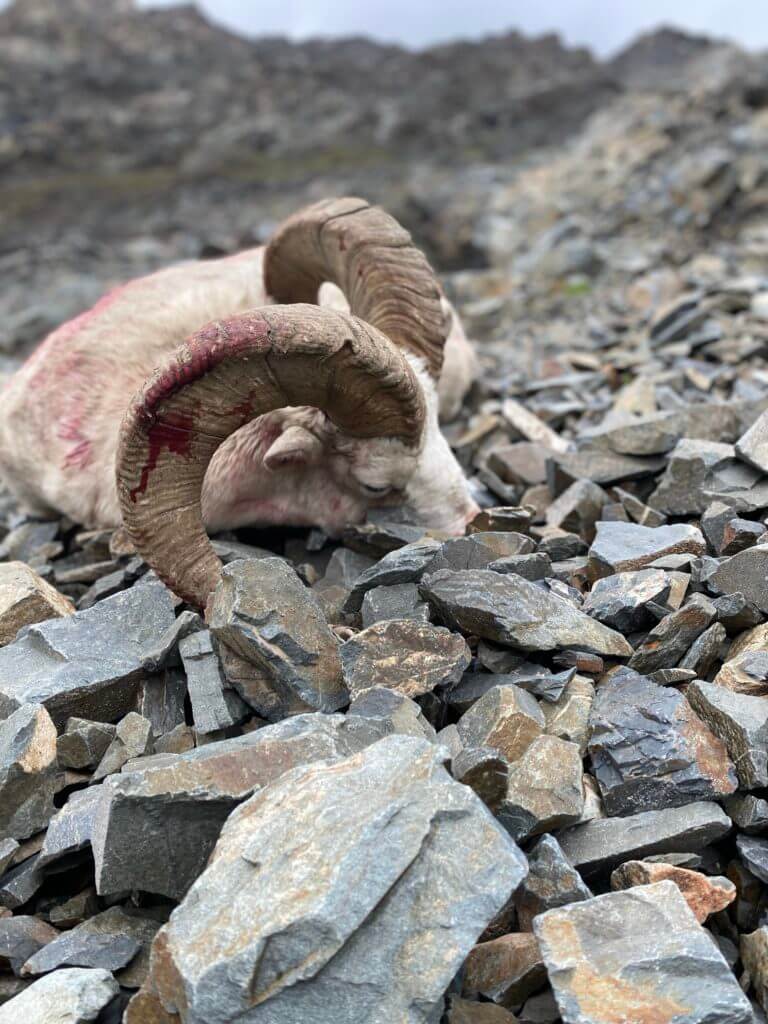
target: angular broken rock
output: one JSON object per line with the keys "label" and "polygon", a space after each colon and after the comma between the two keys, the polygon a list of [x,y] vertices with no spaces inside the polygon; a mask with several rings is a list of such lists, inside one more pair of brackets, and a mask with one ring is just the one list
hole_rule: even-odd
{"label": "angular broken rock", "polygon": [[731,465],[735,454],[732,446],[714,441],[691,440],[686,438],[680,440],[668,457],[666,469],[656,489],[648,498],[650,506],[668,515],[681,516],[701,514],[710,504],[712,493],[721,489],[719,475]]}
{"label": "angular broken rock", "polygon": [[347,704],[349,699],[342,681],[338,644],[325,619],[317,597],[305,587],[293,569],[280,557],[235,561],[223,568],[221,578],[210,600],[208,619],[211,631],[217,639],[263,671],[277,691],[292,693],[315,709],[333,711]]}
{"label": "angular broken rock", "polygon": [[598,485],[590,480],[577,480],[555,499],[547,509],[546,518],[547,524],[579,535],[590,544],[595,534],[595,524],[601,517],[602,509],[610,500],[605,491]]}
{"label": "angular broken rock", "polygon": [[21,969],[22,977],[48,973],[62,967],[101,968],[112,972],[124,967],[136,956],[140,949],[138,940],[130,936],[118,934],[101,934],[87,930],[86,923],[66,932],[47,944],[28,959]]}
{"label": "angular broken rock", "polygon": [[517,761],[525,752],[531,744],[544,730],[545,717],[534,697],[513,685],[496,685],[487,691],[460,719],[457,726],[460,739],[465,748],[487,747],[498,751],[511,763]]}
{"label": "angular broken rock", "polygon": [[555,837],[547,834],[542,836],[528,853],[528,873],[515,894],[515,907],[517,911],[519,925],[522,931],[531,931],[534,918],[547,910],[591,898],[592,893],[574,867],[569,863]]}
{"label": "angular broken rock", "polygon": [[694,643],[715,620],[716,610],[712,602],[704,594],[694,594],[680,609],[666,616],[648,634],[629,660],[629,666],[638,672],[645,673],[676,666],[686,654]]}
{"label": "angular broken rock", "polygon": [[661,686],[629,669],[618,669],[598,687],[590,716],[591,735],[588,748],[605,807],[608,815],[623,815],[727,796],[737,788],[737,777],[725,746],[694,712],[685,697],[675,689]]}
{"label": "angular broken rock", "polygon": [[480,995],[506,1007],[516,1007],[528,996],[542,987],[546,979],[546,972],[535,937],[530,933],[519,932],[505,935],[476,945],[470,952],[465,963],[463,977],[463,994],[468,995]]}
{"label": "angular broken rock", "polygon": [[196,631],[180,640],[178,647],[186,674],[188,691],[194,724],[198,732],[204,734],[231,727],[248,716],[248,708],[236,692],[228,685],[211,642],[211,633],[207,630]]}
{"label": "angular broken rock", "polygon": [[656,621],[646,605],[653,603],[664,606],[670,593],[671,585],[669,574],[662,570],[649,568],[633,572],[625,572],[598,579],[585,599],[582,610],[604,624],[625,634],[640,631]]}
{"label": "angular broken rock", "polygon": [[95,1021],[101,1012],[118,994],[120,988],[108,970],[71,968],[60,970],[39,979],[0,1007],[0,1024],[73,1024],[88,1024]]}
{"label": "angular broken rock", "polygon": [[0,646],[11,642],[22,627],[72,614],[75,610],[70,600],[56,590],[27,565],[19,561],[0,564]]}
{"label": "angular broken rock", "polygon": [[10,968],[17,975],[26,960],[47,944],[57,938],[60,934],[57,930],[36,917],[29,915],[19,915],[0,919],[0,962],[4,969]]}
{"label": "angular broken rock", "polygon": [[346,726],[341,716],[314,714],[294,717],[236,738],[211,743],[181,755],[155,755],[120,775],[110,777],[102,785],[101,801],[96,811],[92,840],[97,891],[103,895],[136,889],[180,899],[204,867],[225,820],[237,804],[296,765],[319,760],[339,760],[371,741],[370,731]]}
{"label": "angular broken rock", "polygon": [[181,1007],[186,1020],[217,1020],[222,1024],[242,1020],[246,1006],[250,1021],[289,1024],[326,1018],[341,1024],[377,1019],[428,1023],[439,1019],[445,989],[484,927],[509,899],[525,873],[524,858],[472,791],[451,780],[440,764],[440,749],[414,738],[392,736],[341,762],[297,768],[240,807],[228,820],[207,869],[155,939],[150,979],[126,1015],[128,1024],[146,1020],[178,1021]]}
{"label": "angular broken rock", "polygon": [[689,685],[686,692],[687,699],[698,715],[725,745],[736,769],[741,787],[751,789],[768,785],[768,699],[737,693],[718,685],[696,680]]}
{"label": "angular broken rock", "polygon": [[688,905],[699,923],[703,923],[711,914],[721,911],[731,904],[736,896],[736,888],[730,880],[719,876],[709,877],[698,871],[683,868],[672,864],[638,860],[625,861],[613,872],[610,881],[612,890],[621,890],[668,880],[673,881],[685,898]]}
{"label": "angular broken rock", "polygon": [[397,585],[376,587],[366,592],[362,602],[361,613],[362,624],[365,629],[379,621],[406,618],[424,622],[429,621],[429,606],[420,597],[417,586],[412,582]]}
{"label": "angular broken rock", "polygon": [[98,787],[90,787],[85,789],[73,791],[61,809],[57,811],[51,820],[45,835],[38,860],[38,868],[50,870],[51,865],[56,865],[55,870],[70,866],[78,860],[78,855],[90,848],[95,814],[102,793]]}
{"label": "angular broken rock", "polygon": [[750,934],[741,934],[739,953],[745,970],[748,976],[758,1002],[764,1011],[768,1008],[768,926],[762,925]]}
{"label": "angular broken rock", "polygon": [[44,704],[55,723],[60,728],[72,716],[101,721],[113,721],[130,711],[135,701],[137,686],[143,674],[142,663],[145,652],[153,647],[174,619],[173,599],[165,587],[158,582],[134,587],[104,600],[87,610],[27,627],[14,642],[0,649],[0,717],[6,717],[24,703]]}
{"label": "angular broken rock", "polygon": [[486,570],[451,571],[443,570],[428,576],[421,584],[420,591],[452,628],[528,651],[540,651],[574,648],[608,656],[628,657],[633,649],[622,636],[581,612],[568,601],[516,575],[502,575]]}
{"label": "angular broken rock", "polygon": [[117,725],[114,737],[93,775],[93,780],[98,781],[110,774],[117,772],[131,759],[141,757],[151,753],[153,744],[151,723],[147,719],[135,712],[130,712]]}
{"label": "angular broken rock", "polygon": [[576,675],[566,686],[562,695],[553,703],[545,703],[541,705],[544,716],[546,733],[576,743],[583,755],[586,749],[589,733],[589,719],[595,692],[594,684],[585,677]]}
{"label": "angular broken rock", "polygon": [[510,768],[509,762],[499,751],[488,747],[470,748],[460,746],[458,752],[453,755],[451,762],[451,773],[456,780],[470,787],[496,816],[506,795]]}
{"label": "angular broken rock", "polygon": [[57,742],[57,757],[59,765],[63,768],[80,769],[93,769],[103,756],[115,735],[115,726],[108,723],[94,722],[72,716],[67,722],[64,732],[59,735]]}
{"label": "angular broken rock", "polygon": [[752,465],[764,474],[768,474],[768,412],[763,412],[746,432],[736,443],[736,451],[740,458]]}
{"label": "angular broken rock", "polygon": [[768,840],[754,836],[742,835],[737,837],[736,844],[739,855],[748,869],[764,883],[768,883]]}
{"label": "angular broken rock", "polygon": [[722,594],[741,593],[749,601],[756,605],[764,615],[768,613],[768,545],[760,544],[725,559],[708,581],[712,588]]}
{"label": "angular broken rock", "polygon": [[344,728],[353,736],[357,731],[361,734],[360,747],[371,741],[373,737],[380,738],[393,733],[416,736],[436,741],[435,731],[416,702],[391,689],[377,687],[365,691],[350,704]]}
{"label": "angular broken rock", "polygon": [[750,834],[768,832],[768,800],[751,794],[742,794],[731,795],[724,803],[724,809],[731,819],[738,830]]}
{"label": "angular broken rock", "polygon": [[486,568],[489,564],[505,558],[533,553],[536,549],[535,542],[528,536],[512,532],[482,532],[447,540],[441,546],[440,550],[429,564],[429,573],[446,568],[455,571]]}
{"label": "angular broken rock", "polygon": [[533,509],[529,506],[498,506],[481,510],[468,525],[467,530],[469,534],[488,531],[495,532],[509,531],[514,532],[527,533],[533,518]]}
{"label": "angular broken rock", "polygon": [[344,606],[344,610],[352,615],[359,612],[365,595],[368,591],[376,587],[418,582],[440,549],[439,543],[430,537],[404,546],[387,554],[359,576],[352,586],[350,594]]}
{"label": "angular broken rock", "polygon": [[768,625],[759,624],[736,637],[729,648],[727,659],[716,676],[714,682],[731,690],[753,696],[768,696]]}
{"label": "angular broken rock", "polygon": [[725,836],[730,830],[731,822],[718,805],[710,802],[696,802],[682,807],[643,812],[626,817],[611,817],[595,819],[563,831],[558,836],[564,855],[583,874],[590,877],[625,860],[642,858],[651,854],[673,852],[695,852]]}
{"label": "angular broken rock", "polygon": [[24,704],[0,724],[0,840],[11,839],[22,840],[45,828],[55,811],[53,800],[57,788],[56,729],[46,709],[41,704]]}
{"label": "angular broken rock", "polygon": [[509,833],[517,840],[574,824],[580,820],[584,807],[583,771],[581,756],[577,745],[549,735],[536,737],[512,767],[505,796],[497,816]]}
{"label": "angular broken rock", "polygon": [[408,619],[394,619],[376,624],[355,635],[339,648],[344,681],[352,699],[372,687],[390,688],[412,698],[458,682],[470,661],[471,655],[466,640],[444,628]]}
{"label": "angular broken rock", "polygon": [[726,640],[727,636],[725,627],[719,622],[714,622],[695,640],[679,663],[679,670],[694,672],[694,677],[706,678],[715,661],[719,658],[722,646]]}
{"label": "angular broken rock", "polygon": [[677,1024],[752,1024],[752,1009],[712,937],[700,926],[677,887],[670,880],[612,893],[550,911],[536,919],[534,928],[563,1020],[580,1024],[605,1024],[622,1021],[673,1022]]}
{"label": "angular broken rock", "polygon": [[650,527],[620,522],[598,522],[596,535],[589,552],[589,564],[590,576],[594,580],[617,573],[638,570],[659,558],[668,554],[687,553],[700,556],[706,552],[706,542],[701,532],[697,527],[686,524],[679,524]]}
{"label": "angular broken rock", "polygon": [[471,1001],[454,996],[451,999],[447,1019],[447,1024],[518,1024],[518,1018],[504,1008],[492,1003]]}

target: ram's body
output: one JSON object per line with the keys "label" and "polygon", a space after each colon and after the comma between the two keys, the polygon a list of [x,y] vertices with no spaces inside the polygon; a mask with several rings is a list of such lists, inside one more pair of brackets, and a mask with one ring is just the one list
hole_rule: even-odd
{"label": "ram's body", "polygon": [[[117,526],[121,520],[115,481],[115,461],[120,425],[132,397],[183,340],[208,323],[271,303],[262,281],[263,248],[221,260],[182,264],[133,281],[109,293],[90,310],[54,331],[4,387],[0,409],[0,471],[14,492],[35,513],[59,512],[90,526]],[[319,410],[293,407],[258,417],[227,439],[217,451],[207,471],[202,497],[203,517],[209,529],[276,523],[323,526],[331,532],[362,518],[373,501],[365,482],[398,490],[398,470],[392,466],[393,449],[382,457],[381,443],[347,440]],[[411,356],[431,409],[425,437],[420,480],[424,510],[434,505],[433,524],[457,532],[474,508],[437,426],[435,384]],[[448,308],[452,323],[439,390],[441,408],[454,414],[474,373],[474,358],[455,314]],[[333,286],[323,286],[320,303],[347,309],[343,295]],[[413,457],[403,455],[402,486],[406,486],[414,471]]]}

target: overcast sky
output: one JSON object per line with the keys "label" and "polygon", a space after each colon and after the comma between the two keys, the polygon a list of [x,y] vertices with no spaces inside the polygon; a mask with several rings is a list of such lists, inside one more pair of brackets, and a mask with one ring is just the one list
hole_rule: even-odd
{"label": "overcast sky", "polygon": [[[283,34],[298,38],[319,35],[365,34],[387,41],[398,41],[414,47],[458,37],[469,38],[516,28],[530,34],[556,30],[571,44],[587,44],[602,55],[615,51],[635,35],[663,23],[736,40],[750,48],[768,47],[768,0],[534,0],[411,0],[228,0],[198,0],[210,16],[238,30],[254,34]],[[167,5],[172,0],[140,0],[147,5]]]}

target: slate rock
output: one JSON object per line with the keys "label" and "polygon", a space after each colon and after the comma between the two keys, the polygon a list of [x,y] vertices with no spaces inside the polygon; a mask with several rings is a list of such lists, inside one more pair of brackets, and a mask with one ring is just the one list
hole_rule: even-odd
{"label": "slate rock", "polygon": [[459,736],[463,745],[470,748],[488,747],[498,751],[511,763],[517,761],[544,730],[544,715],[534,697],[513,685],[496,685],[479,698],[460,719],[457,725]]}
{"label": "slate rock", "polygon": [[365,691],[353,700],[348,710],[344,729],[353,737],[357,731],[361,736],[361,746],[370,741],[371,737],[381,738],[394,733],[415,736],[435,741],[436,737],[435,730],[427,720],[420,706],[413,700],[394,690],[381,687],[375,687]]}
{"label": "slate rock", "polygon": [[605,486],[628,480],[637,479],[655,474],[664,467],[664,459],[655,456],[647,457],[624,456],[595,447],[585,448],[581,450],[562,454],[554,453],[548,461],[548,469],[547,482],[552,493],[559,494],[575,480],[586,479],[600,485]]}
{"label": "slate rock", "polygon": [[599,522],[597,526],[596,536],[589,551],[589,562],[590,576],[594,580],[617,573],[639,570],[660,557],[671,554],[686,553],[699,556],[706,552],[706,543],[701,532],[697,527],[686,524],[678,524],[650,527],[618,522]]}
{"label": "slate rock", "polygon": [[465,962],[463,977],[463,995],[481,996],[506,1007],[514,1007],[520,1004],[527,996],[541,988],[546,980],[546,972],[535,937],[530,933],[513,933],[480,943],[471,950]]}
{"label": "slate rock", "polygon": [[21,969],[22,976],[33,976],[50,972],[62,967],[100,968],[110,971],[114,971],[127,965],[139,951],[140,943],[130,936],[101,934],[87,931],[83,924],[66,932],[47,944],[28,959]]}
{"label": "slate rock", "polygon": [[37,1024],[87,1024],[96,1020],[100,1012],[118,995],[119,987],[109,971],[98,969],[85,969],[71,968],[57,971],[39,979],[0,1007],[0,1024],[17,1024],[21,1021]]}
{"label": "slate rock", "polygon": [[342,681],[338,645],[325,619],[316,596],[303,585],[296,573],[284,560],[277,557],[235,561],[223,569],[221,578],[209,602],[208,620],[211,631],[218,641],[234,650],[239,656],[256,664],[277,691],[292,693],[314,708],[331,712],[348,703],[348,696]]}
{"label": "slate rock", "polygon": [[718,684],[738,693],[743,693],[753,696],[768,696],[768,626],[760,624],[736,637],[729,648],[727,659],[721,667],[714,680]]}
{"label": "slate rock", "polygon": [[647,606],[652,603],[664,605],[670,593],[671,585],[668,573],[658,569],[644,569],[634,572],[619,573],[596,580],[582,607],[583,611],[604,624],[626,635],[643,630],[656,620]]}
{"label": "slate rock", "polygon": [[675,884],[667,881],[595,897],[590,900],[549,911],[536,920],[534,928],[563,1019],[574,1024],[606,1024],[610,1021],[671,1021],[681,1024],[752,1024],[751,1007],[711,936],[700,926]]}
{"label": "slate rock", "polygon": [[531,507],[513,506],[499,506],[482,509],[468,525],[467,530],[469,534],[480,532],[509,532],[527,533],[533,519],[533,513]]}
{"label": "slate rock", "polygon": [[610,881],[612,890],[622,890],[637,886],[648,885],[667,880],[672,881],[684,896],[688,905],[701,925],[712,914],[723,910],[732,903],[736,896],[735,886],[729,879],[717,876],[709,877],[697,871],[666,863],[637,860],[631,860],[625,862],[612,872]]}
{"label": "slate rock", "polygon": [[109,598],[89,609],[64,618],[51,620],[26,628],[14,642],[0,649],[0,717],[6,717],[24,703],[39,703],[46,707],[57,727],[62,727],[71,716],[101,721],[114,721],[132,709],[138,684],[143,674],[142,664],[145,652],[153,647],[174,619],[173,598],[160,582],[138,586]]}
{"label": "slate rock", "polygon": [[[154,940],[151,976],[143,992],[144,1012],[153,1007],[159,1020],[168,1020],[174,1008],[184,1004],[187,1019],[241,1020],[244,1005],[251,1020],[277,1024],[318,1019],[318,1009],[339,1024],[355,1024],[364,1019],[436,1021],[443,1007],[443,993],[479,934],[516,888],[525,872],[524,859],[471,790],[454,782],[440,765],[440,750],[412,737],[389,737],[340,763],[299,767],[247,802],[229,818],[206,871]],[[126,1018],[130,1024],[147,1018],[132,1015],[133,1003]]]}
{"label": "slate rock", "polygon": [[24,704],[0,724],[0,840],[8,839],[23,840],[44,828],[55,811],[53,800],[57,788],[56,729],[46,709],[41,704]]}
{"label": "slate rock", "polygon": [[249,709],[236,692],[227,683],[211,641],[211,633],[207,630],[200,630],[190,634],[180,640],[178,648],[186,674],[187,686],[195,728],[200,733],[209,733],[228,728],[248,717]]}
{"label": "slate rock", "polygon": [[9,967],[17,975],[27,959],[60,935],[59,931],[38,918],[30,915],[19,915],[0,919],[0,961],[4,968]]}
{"label": "slate rock", "polygon": [[736,517],[728,521],[724,529],[722,549],[717,553],[729,556],[756,545],[765,534],[766,529],[764,524]]}
{"label": "slate rock", "polygon": [[763,412],[740,438],[736,443],[736,451],[740,458],[752,465],[764,474],[768,474],[768,412]]}
{"label": "slate rock", "polygon": [[38,865],[40,855],[37,853],[10,867],[0,878],[0,906],[14,910],[29,902],[45,883],[45,875]]}
{"label": "slate rock", "polygon": [[488,468],[505,483],[525,487],[544,482],[546,477],[546,462],[551,452],[546,446],[532,442],[519,442],[492,448],[489,452],[487,458]]}
{"label": "slate rock", "polygon": [[704,594],[693,594],[683,607],[665,616],[648,634],[629,660],[629,666],[638,672],[645,673],[676,666],[687,653],[693,644],[715,620],[716,610],[710,600]]}
{"label": "slate rock", "polygon": [[594,684],[585,677],[576,675],[567,684],[561,696],[554,703],[542,703],[541,708],[544,716],[546,733],[576,743],[583,755],[586,750],[589,733],[589,721],[591,709],[595,694]]}
{"label": "slate rock", "polygon": [[0,645],[8,644],[14,639],[21,628],[50,619],[67,616],[75,612],[71,601],[44,580],[31,568],[22,562],[0,563]]}
{"label": "slate rock", "polygon": [[340,653],[344,683],[352,698],[373,687],[391,688],[411,698],[456,684],[471,660],[470,650],[464,639],[444,628],[408,619],[395,619],[375,624],[352,637],[340,649]]}
{"label": "slate rock", "polygon": [[68,719],[64,731],[57,739],[57,759],[60,767],[80,770],[94,768],[104,755],[115,735],[115,726],[109,723],[97,722],[73,717]]}
{"label": "slate rock", "polygon": [[590,714],[591,734],[588,749],[606,810],[609,815],[625,815],[727,796],[737,788],[737,777],[725,746],[697,716],[684,696],[674,689],[661,686],[628,669],[619,669],[598,687]]}
{"label": "slate rock", "polygon": [[412,582],[398,585],[376,587],[365,593],[361,608],[362,625],[365,629],[378,622],[394,619],[414,619],[421,622],[429,622],[429,606],[420,597],[417,586]]}
{"label": "slate rock", "polygon": [[55,870],[61,870],[70,866],[79,859],[78,855],[90,849],[94,818],[101,795],[100,789],[96,787],[73,791],[63,807],[54,814],[48,826],[38,860],[38,868],[49,872],[55,864]]}
{"label": "slate rock", "polygon": [[534,739],[510,771],[506,794],[497,816],[512,837],[517,840],[577,823],[581,818],[584,807],[583,771],[580,751],[577,745],[550,735],[543,735]]}
{"label": "slate rock", "polygon": [[736,844],[739,855],[750,872],[763,882],[768,884],[768,840],[755,836],[741,835],[736,838]]}
{"label": "slate rock", "polygon": [[553,501],[547,510],[546,517],[547,524],[579,535],[590,544],[595,534],[595,524],[600,519],[603,506],[609,502],[608,495],[599,485],[590,480],[581,479],[574,482]]}
{"label": "slate rock", "polygon": [[768,926],[764,925],[748,934],[742,934],[740,938],[739,954],[745,970],[760,1006],[765,1011],[768,1006]]}
{"label": "slate rock", "polygon": [[265,669],[251,660],[243,657],[224,643],[216,643],[219,661],[227,683],[258,716],[270,722],[277,722],[296,714],[311,713],[314,709],[292,689],[275,685],[271,672]]}
{"label": "slate rock", "polygon": [[668,515],[681,516],[702,514],[710,504],[712,493],[718,491],[725,485],[719,474],[732,464],[735,452],[732,446],[714,441],[699,441],[685,438],[680,440],[668,458],[666,470],[654,492],[648,497],[650,506]]}
{"label": "slate rock", "polygon": [[768,615],[768,545],[760,544],[725,559],[709,580],[710,585],[719,593],[725,594],[740,593],[760,610],[764,615]]}
{"label": "slate rock", "polygon": [[607,656],[627,657],[633,650],[622,636],[585,615],[569,602],[518,576],[502,575],[486,570],[453,571],[443,570],[429,575],[420,586],[421,592],[451,628],[529,651],[545,651],[572,647]]}
{"label": "slate rock", "polygon": [[146,678],[140,683],[135,710],[143,718],[150,722],[153,736],[157,737],[169,732],[186,721],[186,710],[187,688],[185,675],[182,670],[176,667],[168,667],[164,670]]}
{"label": "slate rock", "polygon": [[748,793],[738,793],[724,800],[724,809],[739,831],[749,834],[768,832],[768,800]]}
{"label": "slate rock", "polygon": [[722,623],[730,635],[749,629],[761,623],[763,619],[762,612],[739,591],[713,599],[713,603],[717,611],[718,621]]}
{"label": "slate rock", "polygon": [[184,610],[174,621],[159,640],[156,647],[144,655],[143,666],[146,671],[150,673],[158,672],[171,664],[178,664],[178,649],[181,641],[205,628],[205,623],[199,614],[190,610]]}
{"label": "slate rock", "polygon": [[211,743],[181,755],[156,755],[131,770],[105,780],[92,834],[96,884],[99,894],[113,894],[134,888],[179,900],[203,869],[224,822],[236,805],[292,767],[319,759],[338,760],[371,741],[370,730],[348,730],[341,716],[315,715],[298,716],[242,736]]}
{"label": "slate rock", "polygon": [[[506,796],[510,767],[508,760],[497,750],[487,747],[464,747],[460,745],[459,750],[451,758],[451,773],[456,780],[470,787],[496,816]],[[457,736],[461,745],[460,737],[457,731]]]}
{"label": "slate rock", "polygon": [[504,574],[510,573],[521,576],[530,581],[540,580],[552,575],[553,568],[550,557],[544,551],[526,554],[508,556],[489,563],[488,568],[496,572]]}
{"label": "slate rock", "polygon": [[350,594],[344,606],[344,610],[352,615],[359,612],[366,593],[376,587],[418,582],[440,549],[440,544],[431,538],[427,538],[406,545],[385,555],[376,563],[360,575],[351,587]]}
{"label": "slate rock", "polygon": [[94,773],[93,780],[97,781],[120,770],[129,760],[151,753],[153,748],[152,725],[147,719],[135,712],[130,712],[116,726],[115,735]]}
{"label": "slate rock", "polygon": [[657,853],[697,851],[727,835],[732,823],[718,805],[710,802],[696,802],[681,807],[647,811],[625,817],[610,817],[593,820],[562,831],[558,836],[564,855],[587,878],[626,860],[637,859]]}
{"label": "slate rock", "polygon": [[726,628],[720,622],[715,622],[702,633],[695,640],[679,663],[679,669],[692,671],[696,677],[706,678],[715,663],[719,659],[722,648],[727,638]]}
{"label": "slate rock", "polygon": [[579,874],[566,858],[556,838],[546,833],[538,839],[527,855],[529,871],[516,893],[514,898],[519,926],[522,931],[532,931],[533,919],[547,910],[591,898],[592,893]]}
{"label": "slate rock", "polygon": [[686,696],[694,710],[716,736],[724,743],[735,766],[741,787],[747,789],[768,785],[768,701],[763,698],[733,692],[722,686],[696,680],[687,687]]}
{"label": "slate rock", "polygon": [[501,1007],[492,1003],[481,1003],[452,996],[447,1017],[448,1024],[517,1024],[517,1019],[512,1013]]}
{"label": "slate rock", "polygon": [[431,573],[444,569],[456,571],[487,568],[489,564],[505,558],[535,553],[536,547],[535,542],[528,536],[511,532],[481,532],[462,537],[452,538],[444,542],[427,569]]}

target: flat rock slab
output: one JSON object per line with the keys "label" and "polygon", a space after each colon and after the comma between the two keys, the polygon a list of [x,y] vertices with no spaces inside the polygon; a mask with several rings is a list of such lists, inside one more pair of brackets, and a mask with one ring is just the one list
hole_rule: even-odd
{"label": "flat rock slab", "polygon": [[682,1024],[751,1024],[753,1018],[750,1005],[712,937],[699,925],[678,888],[670,880],[601,896],[545,913],[535,921],[534,928],[563,1020],[573,1024],[616,1024],[619,1020]]}
{"label": "flat rock slab", "polygon": [[444,628],[407,619],[396,619],[375,624],[355,635],[341,647],[340,652],[344,681],[352,698],[373,687],[390,688],[411,698],[458,683],[471,658],[469,647],[464,639]]}
{"label": "flat rock slab", "polygon": [[53,800],[57,786],[56,729],[46,709],[41,704],[24,704],[0,724],[0,840],[11,839],[22,840],[45,828],[55,811]]}
{"label": "flat rock slab", "polygon": [[734,692],[723,686],[696,680],[687,687],[686,695],[689,702],[699,716],[725,745],[736,768],[741,788],[750,789],[768,785],[768,699]]}
{"label": "flat rock slab", "polygon": [[435,539],[427,538],[406,545],[385,555],[375,564],[360,574],[351,587],[350,594],[343,608],[347,613],[354,614],[360,611],[365,594],[376,587],[397,585],[418,582],[440,549],[440,545]]}
{"label": "flat rock slab", "polygon": [[632,523],[614,521],[597,523],[597,532],[589,552],[589,572],[593,580],[617,573],[639,570],[663,556],[682,553],[697,555],[706,554],[706,542],[702,533],[697,527],[684,524],[667,525],[656,527],[648,527]]}
{"label": "flat rock slab", "polygon": [[71,615],[75,611],[71,601],[44,580],[31,568],[23,562],[0,563],[0,646],[12,642],[21,628],[50,619]]}
{"label": "flat rock slab", "polygon": [[57,971],[38,980],[0,1007],[0,1024],[72,1024],[89,1024],[97,1019],[98,1015],[118,995],[119,987],[109,971],[101,969],[87,969],[71,968]]}
{"label": "flat rock slab", "polygon": [[104,600],[93,607],[64,618],[51,620],[26,628],[16,640],[0,650],[0,718],[5,718],[24,703],[44,704],[58,728],[63,727],[70,716],[100,721],[114,721],[130,711],[135,700],[137,685],[143,674],[142,664],[146,652],[152,648],[174,620],[174,603],[169,591],[159,582],[134,587]]}
{"label": "flat rock slab", "polygon": [[627,657],[632,654],[632,648],[621,635],[584,614],[570,602],[516,575],[502,575],[486,570],[449,571],[442,570],[424,578],[420,591],[452,628],[527,651],[541,651],[574,648],[606,656]]}
{"label": "flat rock slab", "polygon": [[484,927],[509,899],[526,871],[523,857],[473,792],[452,780],[442,766],[440,750],[412,737],[392,736],[339,763],[300,767],[240,807],[228,820],[207,869],[155,939],[149,983],[126,1017],[129,1024],[150,1019],[175,1022],[181,1005],[186,1020],[233,1022],[247,1017],[252,1024],[296,1024],[301,1021],[353,1024],[373,1019],[425,1024],[439,1020],[445,989]]}
{"label": "flat rock slab", "polygon": [[641,858],[652,854],[674,852],[695,852],[720,839],[730,831],[731,821],[717,804],[710,802],[695,802],[682,807],[642,812],[631,816],[595,819],[563,831],[558,836],[564,855],[585,877],[590,877],[625,860]]}

